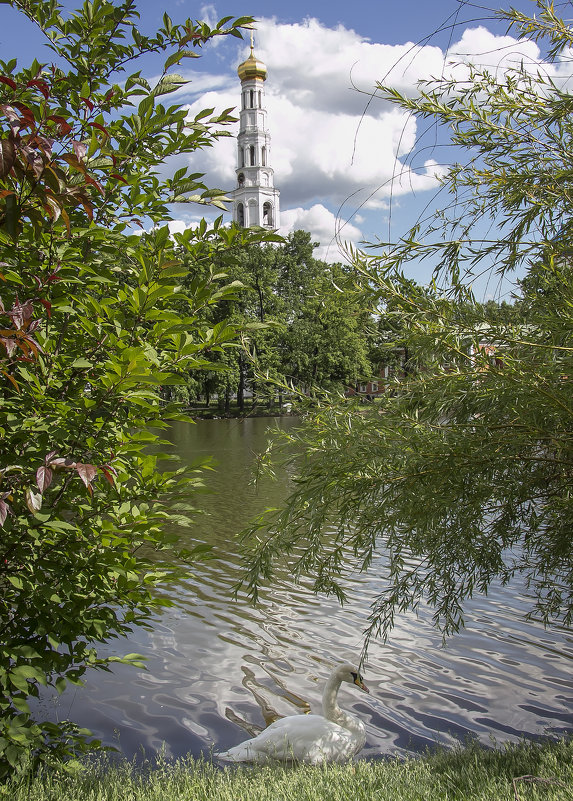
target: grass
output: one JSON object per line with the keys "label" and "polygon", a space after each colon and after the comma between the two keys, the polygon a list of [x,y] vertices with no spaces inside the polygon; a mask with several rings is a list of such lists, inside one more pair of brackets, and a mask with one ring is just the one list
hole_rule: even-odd
{"label": "grass", "polygon": [[186,759],[171,762],[160,760],[152,767],[137,768],[126,762],[89,764],[76,774],[53,773],[15,778],[0,788],[0,797],[16,801],[467,801],[573,801],[573,740],[539,744],[526,743],[497,750],[487,750],[474,745],[451,752],[441,751],[422,757],[402,760],[358,761],[345,765],[310,766],[220,767],[209,762]]}

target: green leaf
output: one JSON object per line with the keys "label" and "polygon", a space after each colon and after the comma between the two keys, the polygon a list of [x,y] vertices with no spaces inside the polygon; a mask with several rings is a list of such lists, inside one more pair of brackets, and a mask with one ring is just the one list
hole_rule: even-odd
{"label": "green leaf", "polygon": [[13,706],[20,712],[27,715],[30,715],[30,709],[28,704],[23,698],[19,697],[14,697],[12,701]]}
{"label": "green leaf", "polygon": [[189,82],[181,76],[176,74],[168,74],[163,76],[160,82],[156,86],[153,91],[153,97],[171,93],[175,91],[179,88],[186,85]]}

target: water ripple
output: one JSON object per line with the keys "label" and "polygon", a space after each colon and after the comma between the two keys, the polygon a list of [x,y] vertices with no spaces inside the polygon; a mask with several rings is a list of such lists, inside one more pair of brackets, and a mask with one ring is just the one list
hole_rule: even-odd
{"label": "water ripple", "polygon": [[[252,487],[249,483],[253,453],[264,448],[264,420],[206,421],[191,429],[181,426],[173,430],[180,450],[192,460],[203,453],[214,453],[224,467],[213,479],[221,495],[201,496],[209,514],[198,519],[193,544],[203,540],[215,546],[216,558],[197,565],[177,589],[178,608],[169,609],[153,621],[152,630],[137,629],[128,641],[106,646],[110,653],[137,651],[146,655],[149,669],[140,672],[120,665],[111,673],[91,673],[84,689],[65,692],[58,700],[43,698],[43,711],[54,720],[70,717],[131,756],[143,749],[149,754],[165,746],[168,755],[208,753],[212,746],[224,750],[261,729],[277,716],[320,710],[322,687],[332,665],[339,660],[356,661],[383,560],[375,561],[368,573],[352,580],[351,602],[341,609],[333,599],[315,596],[304,585],[294,586],[285,575],[263,594],[260,606],[250,607],[243,595],[235,600],[232,589],[240,573],[235,533],[264,506],[278,504],[287,490],[285,482]],[[360,716],[367,726],[367,742],[362,755],[372,758],[418,752],[439,743],[446,745],[474,738],[489,746],[493,737],[499,742],[573,732],[573,632],[563,627],[547,629],[523,618],[525,598],[514,588],[494,587],[487,598],[476,598],[468,605],[465,630],[449,640],[445,649],[431,624],[431,613],[421,607],[417,614],[401,615],[388,643],[374,642],[364,674],[372,694],[366,698],[347,689],[341,691],[340,704]]]}

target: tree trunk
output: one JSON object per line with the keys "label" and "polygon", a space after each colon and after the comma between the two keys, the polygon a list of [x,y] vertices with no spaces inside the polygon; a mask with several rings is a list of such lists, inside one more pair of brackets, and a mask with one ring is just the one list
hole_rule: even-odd
{"label": "tree trunk", "polygon": [[238,408],[241,413],[244,412],[244,402],[245,380],[245,370],[244,357],[242,353],[239,356],[239,382],[237,390],[237,398]]}

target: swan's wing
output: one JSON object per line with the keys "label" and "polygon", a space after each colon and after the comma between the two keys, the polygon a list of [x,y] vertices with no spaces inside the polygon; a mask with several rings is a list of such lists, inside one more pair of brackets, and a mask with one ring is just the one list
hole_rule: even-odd
{"label": "swan's wing", "polygon": [[249,740],[217,756],[221,759],[232,761],[241,761],[262,762],[295,760],[315,764],[325,761],[344,761],[352,757],[361,745],[353,733],[319,715],[296,715],[277,720],[255,738]]}
{"label": "swan's wing", "polygon": [[295,715],[276,720],[265,729],[256,737],[248,740],[218,755],[219,759],[231,761],[241,761],[264,762],[277,760],[284,761],[296,759],[300,759],[305,746],[310,744],[312,740],[323,733],[321,723],[327,722],[323,717],[316,715]]}

